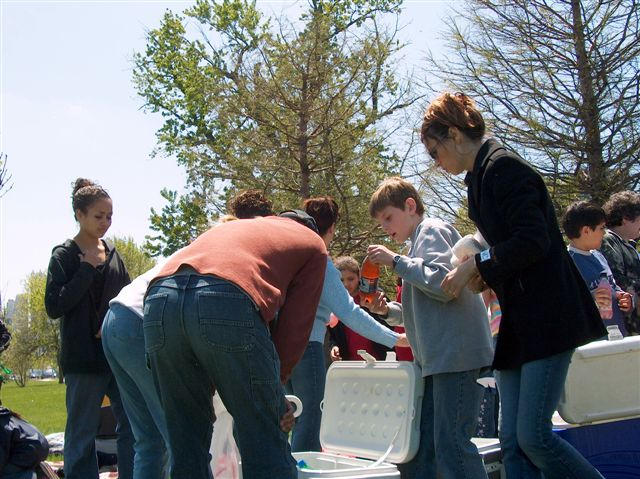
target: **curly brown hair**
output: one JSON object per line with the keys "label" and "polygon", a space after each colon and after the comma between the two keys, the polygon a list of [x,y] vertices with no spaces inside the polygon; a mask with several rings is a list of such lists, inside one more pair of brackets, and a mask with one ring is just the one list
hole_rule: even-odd
{"label": "curly brown hair", "polygon": [[595,230],[598,226],[605,222],[605,213],[602,207],[594,203],[586,201],[577,201],[568,206],[562,218],[562,226],[568,239],[574,239],[579,238],[581,234],[581,230],[584,226],[588,226],[591,230]]}
{"label": "curly brown hair", "polygon": [[606,216],[607,227],[611,228],[622,225],[624,219],[630,221],[634,221],[640,214],[640,194],[632,191],[623,191],[612,194],[608,200],[603,206]]}
{"label": "curly brown hair", "polygon": [[254,189],[250,189],[239,192],[229,203],[229,210],[237,219],[248,219],[260,216],[269,216],[274,215],[271,201],[267,199],[262,191]]}

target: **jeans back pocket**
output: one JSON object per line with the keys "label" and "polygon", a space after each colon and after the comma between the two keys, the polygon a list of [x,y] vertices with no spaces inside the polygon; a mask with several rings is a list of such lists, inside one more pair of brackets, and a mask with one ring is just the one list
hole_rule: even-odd
{"label": "jeans back pocket", "polygon": [[144,303],[144,315],[143,324],[145,343],[145,349],[146,353],[152,353],[163,347],[165,342],[164,325],[164,315],[166,303],[168,297],[168,293],[156,293],[146,297]]}
{"label": "jeans back pocket", "polygon": [[253,332],[256,321],[260,321],[260,317],[256,312],[250,299],[243,293],[223,291],[201,291],[196,294],[201,336],[208,344],[219,351],[230,352],[241,352],[250,351],[253,347]]}

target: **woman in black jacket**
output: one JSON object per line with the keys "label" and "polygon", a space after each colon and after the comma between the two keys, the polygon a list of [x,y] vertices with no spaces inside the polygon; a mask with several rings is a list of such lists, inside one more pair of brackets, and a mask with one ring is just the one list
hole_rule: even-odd
{"label": "woman in black jacket", "polygon": [[61,353],[60,363],[67,387],[66,392],[67,421],[65,430],[64,463],[65,477],[71,479],[88,479],[99,478],[95,446],[95,439],[99,423],[101,403],[105,394],[109,397],[117,420],[119,478],[132,478],[133,462],[133,436],[121,403],[118,388],[104,355],[100,335],[101,325],[110,301],[130,280],[126,267],[112,244],[102,239],[111,224],[112,202],[106,191],[88,180],[78,179],[75,183],[72,196],[72,208],[80,229],[74,238],[54,247],[49,264],[45,296],[45,304],[49,317],[61,319]]}
{"label": "woman in black jacket", "polygon": [[574,348],[605,336],[606,332],[592,297],[566,250],[548,191],[541,176],[524,160],[492,139],[484,140],[485,124],[473,101],[467,95],[444,93],[428,107],[423,119],[421,138],[429,154],[439,167],[452,174],[467,172],[469,216],[490,245],[488,249],[466,260],[446,276],[442,284],[443,290],[455,298],[466,285],[476,293],[491,287],[498,296],[502,313],[493,366],[496,370],[501,400],[502,420],[500,434],[504,465],[509,478],[563,478],[587,479],[603,477],[574,448],[553,433],[551,418],[561,394]]}

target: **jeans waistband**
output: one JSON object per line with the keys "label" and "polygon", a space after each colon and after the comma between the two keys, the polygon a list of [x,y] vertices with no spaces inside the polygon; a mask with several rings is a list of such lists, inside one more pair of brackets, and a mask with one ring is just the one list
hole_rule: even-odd
{"label": "jeans waistband", "polygon": [[187,275],[193,275],[193,274],[205,276],[206,275],[203,275],[190,265],[188,264],[182,264],[178,269],[172,276]]}
{"label": "jeans waistband", "polygon": [[112,302],[109,306],[109,310],[111,310],[114,315],[118,316],[118,318],[127,317],[133,318],[137,318],[138,320],[142,320],[142,317],[129,307],[119,302]]}
{"label": "jeans waistband", "polygon": [[250,298],[244,290],[232,282],[214,275],[200,273],[194,270],[194,272],[182,271],[181,272],[170,276],[159,278],[152,283],[148,288],[147,295],[152,288],[160,286],[175,289],[196,289],[209,286],[216,286],[222,288],[228,292],[237,292],[245,295]]}
{"label": "jeans waistband", "polygon": [[252,304],[255,310],[259,312],[259,307],[247,292],[233,282],[214,275],[200,273],[188,266],[186,267],[181,267],[179,271],[169,276],[156,279],[149,287],[146,294],[153,288],[158,286],[184,290],[209,286],[215,286],[219,285],[230,292],[235,292],[243,294]]}

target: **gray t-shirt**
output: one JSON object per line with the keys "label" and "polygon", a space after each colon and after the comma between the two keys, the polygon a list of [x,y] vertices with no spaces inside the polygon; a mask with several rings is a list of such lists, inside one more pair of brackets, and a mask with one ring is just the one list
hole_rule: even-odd
{"label": "gray t-shirt", "polygon": [[462,237],[453,227],[438,219],[426,218],[417,226],[411,237],[411,245],[408,256],[402,256],[394,271],[403,279],[402,304],[395,302],[389,303],[389,317],[385,320],[390,324],[404,324],[416,363],[421,367],[423,376],[442,373],[466,371],[490,366],[493,358],[493,349],[487,311],[479,294],[473,294],[466,287],[458,298],[452,300],[441,289],[440,285],[446,274],[454,268],[451,264],[453,245]]}

